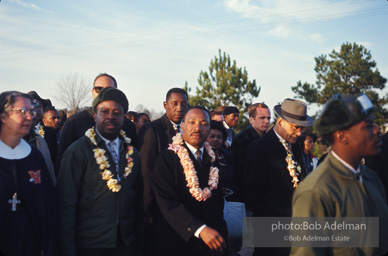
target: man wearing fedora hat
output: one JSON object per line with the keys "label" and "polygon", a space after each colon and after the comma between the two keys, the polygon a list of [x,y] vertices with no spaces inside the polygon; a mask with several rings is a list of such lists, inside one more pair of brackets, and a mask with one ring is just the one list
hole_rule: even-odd
{"label": "man wearing fedora hat", "polygon": [[374,234],[379,233],[379,247],[361,245],[357,248],[347,246],[330,248],[326,247],[298,247],[292,248],[291,255],[382,255],[388,251],[388,209],[385,199],[384,189],[377,173],[361,164],[362,158],[380,153],[381,141],[379,128],[373,124],[373,118],[371,114],[374,110],[372,103],[365,94],[357,95],[343,95],[337,94],[328,101],[322,113],[314,123],[314,127],[320,135],[326,139],[331,146],[331,151],[325,159],[303,182],[296,190],[293,199],[292,217],[379,217],[379,230],[371,230]]}
{"label": "man wearing fedora hat", "polygon": [[[281,105],[275,106],[274,111],[277,116],[276,125],[263,136],[250,144],[247,151],[243,182],[243,194],[246,205],[246,207],[252,211],[254,217],[291,217],[291,210],[292,196],[295,189],[304,177],[306,172],[302,158],[302,151],[296,140],[302,134],[306,127],[312,126],[313,122],[312,118],[307,115],[307,106],[304,102],[293,99],[285,99]],[[255,248],[255,255],[288,255],[290,248]]]}

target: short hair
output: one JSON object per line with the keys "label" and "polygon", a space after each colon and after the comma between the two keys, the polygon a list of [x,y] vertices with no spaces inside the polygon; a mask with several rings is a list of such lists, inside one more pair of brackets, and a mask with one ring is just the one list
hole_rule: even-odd
{"label": "short hair", "polygon": [[187,111],[184,114],[183,119],[182,117],[183,122],[184,122],[186,114],[191,110],[194,109],[199,109],[207,113],[209,117],[210,121],[211,120],[211,116],[209,111],[204,107],[199,105],[195,106],[193,106],[189,107]]}
{"label": "short hair", "polygon": [[[17,91],[6,91],[0,94],[0,118],[2,118],[8,115],[8,114],[11,110],[13,105],[16,101],[16,98],[19,97],[23,97],[30,100],[32,104],[32,99],[31,95]],[[1,129],[2,123],[0,120],[0,131]]]}
{"label": "short hair", "polygon": [[188,99],[188,95],[186,91],[184,89],[180,88],[173,88],[169,90],[166,95],[166,103],[170,97],[172,93],[178,93],[186,96],[187,100]]}
{"label": "short hair", "polygon": [[210,110],[211,120],[214,116],[221,115],[222,115],[222,112],[217,110],[212,110],[211,112]]}
{"label": "short hair", "polygon": [[137,113],[134,118],[134,123],[137,123],[142,116],[146,116],[150,119],[149,115],[146,113]]}
{"label": "short hair", "polygon": [[54,111],[58,112],[59,115],[59,113],[55,107],[53,106],[49,106],[51,107],[47,107],[43,110],[43,114],[49,111]]}
{"label": "short hair", "polygon": [[227,136],[227,132],[224,126],[222,121],[218,121],[212,120],[210,122],[210,129],[214,129],[218,130],[222,133],[223,141],[224,142],[226,140]]}
{"label": "short hair", "polygon": [[237,107],[233,106],[226,106],[228,107],[224,108],[223,113],[224,116],[231,114],[239,114],[239,111]]}
{"label": "short hair", "polygon": [[116,79],[112,76],[106,73],[99,73],[101,74],[97,75],[95,79],[94,78],[93,87],[95,83],[98,78],[105,76],[110,78],[113,82],[114,87],[117,88],[117,83]]}
{"label": "short hair", "polygon": [[266,104],[262,103],[256,103],[254,104],[253,104],[249,107],[248,112],[249,117],[253,117],[254,119],[256,116],[256,109],[258,108],[262,108],[269,109],[269,108]]}

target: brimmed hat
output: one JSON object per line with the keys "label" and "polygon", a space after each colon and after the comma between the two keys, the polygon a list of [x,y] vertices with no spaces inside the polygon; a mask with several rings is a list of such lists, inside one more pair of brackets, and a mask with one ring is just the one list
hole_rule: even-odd
{"label": "brimmed hat", "polygon": [[239,114],[239,111],[237,107],[231,106],[227,106],[223,111],[223,115],[227,115],[235,113]]}
{"label": "brimmed hat", "polygon": [[36,91],[31,91],[26,94],[29,94],[32,98],[33,100],[37,100],[42,106],[44,110],[46,108],[48,107],[52,107],[52,105],[51,100],[47,99],[42,99],[38,94]]}
{"label": "brimmed hat", "polygon": [[314,126],[318,133],[322,136],[330,134],[338,130],[343,130],[355,124],[364,119],[372,113],[374,112],[374,107],[370,100],[364,93],[357,95],[353,95],[337,94],[332,97],[325,105],[321,114],[318,118],[314,123]]}
{"label": "brimmed hat", "polygon": [[307,107],[306,103],[303,102],[298,100],[292,99],[286,98],[281,105],[276,105],[274,108],[275,113],[282,118],[287,121],[298,126],[309,127],[313,125],[313,119],[309,116],[307,114]]}
{"label": "brimmed hat", "polygon": [[124,93],[118,89],[111,87],[107,87],[109,88],[105,88],[101,89],[97,97],[93,100],[92,107],[93,111],[95,112],[98,104],[104,101],[111,101],[109,100],[115,101],[121,105],[123,107],[124,113],[127,113],[129,104],[127,99]]}

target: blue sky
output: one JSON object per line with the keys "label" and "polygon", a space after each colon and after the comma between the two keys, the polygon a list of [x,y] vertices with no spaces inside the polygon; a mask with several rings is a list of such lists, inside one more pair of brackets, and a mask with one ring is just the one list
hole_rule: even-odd
{"label": "blue sky", "polygon": [[[158,1],[107,1],[1,0],[0,5],[0,63],[1,91],[10,90],[28,91],[35,90],[44,98],[53,98],[58,93],[56,86],[61,77],[73,73],[77,73],[91,83],[97,73],[106,72],[117,78],[119,88],[125,92],[130,102],[130,110],[140,104],[157,111],[163,111],[162,103],[168,88],[183,87],[186,80],[194,92],[200,71],[207,70],[211,59],[218,54],[218,49],[226,52],[241,67],[246,67],[250,81],[255,79],[262,92],[254,102],[266,102],[271,108],[288,97],[294,97],[291,87],[298,81],[314,83],[316,79],[314,57],[331,52],[345,42],[360,43],[370,50],[379,70],[384,77],[388,78],[388,52],[386,47],[388,40],[388,2],[384,0],[345,1],[341,0],[287,0],[224,0],[206,1],[202,0]],[[64,107],[54,100],[53,104],[58,107]],[[311,108],[315,113],[316,107]]]}

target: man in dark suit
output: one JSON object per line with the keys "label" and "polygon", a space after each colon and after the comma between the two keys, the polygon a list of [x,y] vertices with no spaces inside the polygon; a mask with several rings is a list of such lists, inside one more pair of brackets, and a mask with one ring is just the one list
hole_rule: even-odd
{"label": "man in dark suit", "polygon": [[223,218],[223,202],[222,183],[226,170],[220,166],[209,144],[205,142],[210,131],[210,114],[206,109],[200,106],[195,106],[187,111],[182,123],[182,135],[178,133],[174,138],[172,145],[167,150],[163,150],[158,156],[156,163],[151,175],[152,187],[154,191],[158,207],[155,212],[153,237],[151,241],[154,251],[151,255],[175,255],[179,256],[194,255],[221,255],[225,254],[227,231],[226,224]]}
{"label": "man in dark suit", "polygon": [[156,158],[159,152],[164,149],[167,149],[168,145],[172,142],[172,137],[176,135],[177,132],[180,132],[180,126],[182,118],[188,107],[188,96],[186,91],[180,88],[172,88],[167,92],[166,99],[163,104],[166,112],[162,117],[144,125],[140,130],[139,135],[139,144],[144,184],[144,195],[145,213],[151,218],[155,202],[150,183],[149,174],[154,167]]}
{"label": "man in dark suit", "polygon": [[[302,134],[306,127],[312,126],[313,120],[307,114],[307,107],[305,103],[294,99],[286,99],[282,104],[275,106],[274,110],[277,116],[276,125],[262,137],[254,142],[248,147],[243,182],[244,183],[243,192],[244,198],[247,208],[252,211],[254,217],[291,217],[292,195],[299,182],[304,178],[305,172],[301,153],[301,149],[296,142],[297,138]],[[255,248],[255,255],[288,255],[290,248]]]}
{"label": "man in dark suit", "polygon": [[[69,117],[66,121],[62,129],[60,141],[58,146],[57,167],[59,167],[60,158],[67,148],[74,142],[85,135],[85,132],[96,124],[93,115],[93,111],[90,109],[88,109],[77,113]],[[105,88],[112,87],[117,88],[117,83],[114,77],[105,73],[103,73],[98,75],[95,79],[93,84],[92,95],[93,99],[95,99],[99,93],[99,91]],[[137,138],[136,127],[132,122],[125,118],[124,121],[123,128],[122,128],[126,135],[128,137],[132,140],[131,144],[137,148]]]}

